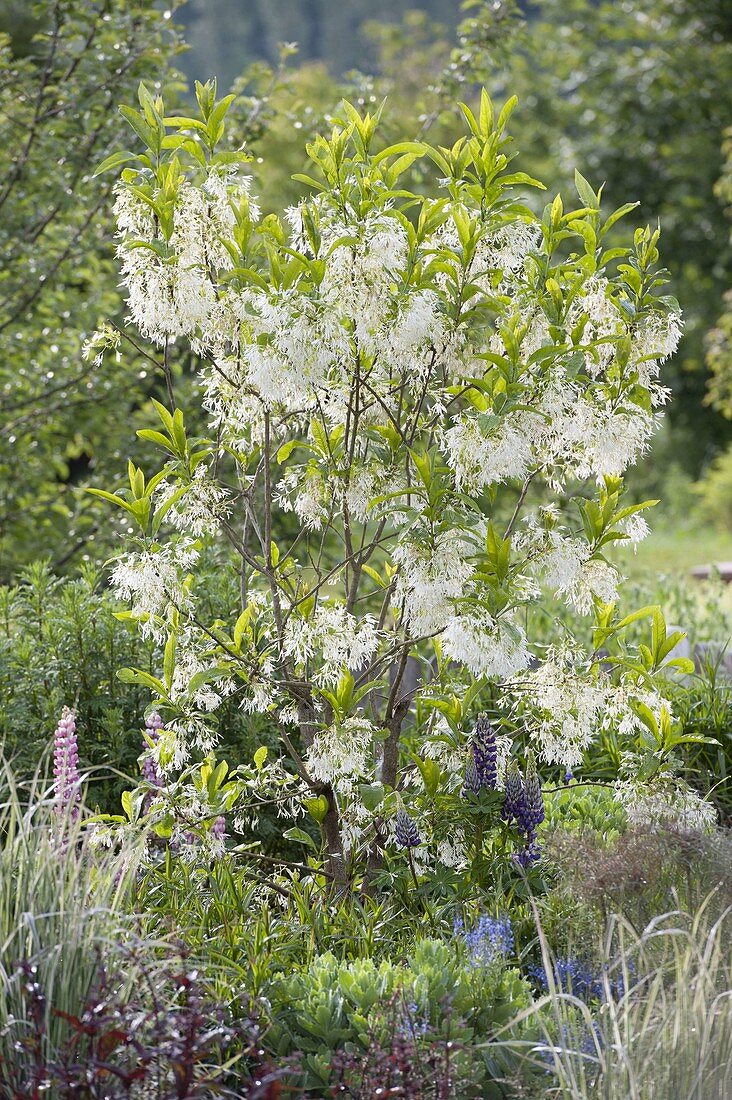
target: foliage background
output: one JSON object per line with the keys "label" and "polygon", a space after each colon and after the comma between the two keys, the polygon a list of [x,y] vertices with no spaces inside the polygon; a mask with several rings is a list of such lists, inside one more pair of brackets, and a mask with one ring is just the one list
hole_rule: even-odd
{"label": "foliage background", "polygon": [[[107,762],[124,742],[123,762],[134,768],[140,700],[101,671],[106,642],[55,650],[48,631],[60,635],[85,579],[76,580],[83,564],[95,574],[93,594],[81,602],[80,629],[119,631],[119,648],[133,643],[116,623],[100,565],[119,548],[120,526],[83,489],[123,483],[127,456],[141,460],[134,429],[146,422],[150,397],[164,397],[164,384],[139,351],[125,344],[119,365],[110,357],[101,369],[82,359],[82,343],[103,317],[122,319],[124,310],[107,218],[111,176],[91,177],[92,166],[127,139],[114,104],[133,101],[141,77],[186,106],[192,79],[218,74],[221,93],[232,83],[238,93],[231,140],[251,150],[256,188],[271,210],[296,200],[302,188],[290,178],[305,167],[302,149],[346,94],[361,106],[390,100],[384,139],[411,133],[446,142],[455,129],[455,103],[485,83],[496,99],[514,91],[521,101],[512,121],[523,169],[563,188],[577,163],[596,186],[606,180],[606,200],[639,199],[636,224],[663,222],[662,250],[686,318],[686,336],[665,373],[675,391],[668,421],[649,458],[633,475],[636,496],[658,495],[657,534],[623,565],[636,579],[661,568],[680,578],[697,561],[731,558],[729,505],[732,369],[730,330],[730,124],[732,120],[732,20],[724,0],[627,0],[622,5],[575,0],[433,2],[351,3],[189,3],[171,10],[151,0],[74,2],[0,0],[0,133],[9,161],[3,186],[0,237],[0,575],[6,608],[2,734],[12,746],[37,744],[49,735],[60,699],[79,681],[100,729],[118,730],[89,762]],[[68,575],[70,588],[53,588],[45,623],[31,615],[34,561],[49,561],[51,577]],[[176,387],[185,402],[193,365],[177,359]],[[693,630],[697,601],[685,602],[683,625]],[[632,232],[633,215],[618,227],[618,244]]]}

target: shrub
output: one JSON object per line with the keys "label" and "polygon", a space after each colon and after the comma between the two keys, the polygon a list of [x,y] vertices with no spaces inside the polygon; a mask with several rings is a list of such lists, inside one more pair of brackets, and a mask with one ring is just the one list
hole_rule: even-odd
{"label": "shrub", "polygon": [[499,956],[489,965],[470,966],[454,945],[425,938],[417,941],[406,963],[360,959],[342,963],[330,951],[317,957],[308,969],[281,980],[269,990],[274,1018],[271,1039],[279,1055],[301,1049],[306,1082],[328,1084],[332,1075],[331,1063],[334,1050],[367,1051],[374,1045],[389,1051],[389,1022],[397,1005],[403,1032],[421,1028],[431,1040],[451,1041],[461,1048],[456,1055],[455,1070],[463,1079],[482,1078],[487,1071],[475,1049],[531,1002],[528,984]]}
{"label": "shrub", "polygon": [[[30,779],[48,752],[54,727],[64,705],[72,705],[77,716],[80,768],[87,776],[86,801],[108,813],[118,812],[121,793],[140,772],[138,759],[145,746],[142,736],[150,693],[143,687],[121,681],[116,674],[121,666],[132,664],[152,671],[156,658],[156,643],[142,638],[118,617],[124,609],[102,582],[98,567],[85,566],[76,578],[54,578],[45,562],[37,562],[25,569],[15,586],[0,586],[0,746],[18,778]],[[218,712],[221,752],[237,760],[250,759],[261,744],[276,744],[276,734],[264,717],[243,714],[231,699]],[[225,568],[209,574],[211,600],[231,600],[235,583]],[[276,842],[280,829],[266,812],[261,819],[261,833],[265,842]]]}
{"label": "shrub", "polygon": [[[30,1027],[18,1036],[15,1026],[9,1029],[15,1040],[16,1060],[0,1064],[0,1086],[5,1100],[34,1100],[49,1089],[57,1100],[116,1100],[152,1096],[159,1100],[211,1100],[215,1097],[229,1097],[233,1100],[274,1100],[279,1094],[278,1083],[291,1072],[287,1066],[275,1067],[264,1058],[259,1027],[252,1019],[227,1020],[226,1010],[208,1000],[203,985],[184,957],[175,960],[167,950],[162,959],[151,958],[149,944],[121,948],[117,953],[117,973],[99,961],[93,990],[75,1015],[61,1010],[48,1001],[34,965],[24,964],[16,972],[27,1006]],[[48,1018],[63,1020],[70,1037],[64,1045],[47,1052],[45,1028]]]}
{"label": "shrub", "polygon": [[548,859],[553,863],[558,884],[556,889],[573,902],[585,903],[597,907],[605,922],[612,913],[620,913],[640,930],[659,913],[666,912],[670,905],[694,912],[713,890],[714,904],[708,903],[709,910],[719,912],[732,905],[732,834],[726,830],[707,834],[693,831],[632,829],[619,836],[603,841],[595,833],[572,834],[558,830],[547,838]]}
{"label": "shrub", "polygon": [[[196,87],[200,118],[166,117],[163,101],[140,86],[140,110],[122,108],[145,149],[111,156],[98,170],[123,169],[115,191],[120,261],[132,319],[144,338],[162,349],[169,408],[155,401],[159,425],[139,433],[163,455],[163,467],[149,477],[131,462],[127,486],[93,491],[129,517],[135,532],[129,553],[118,559],[111,580],[145,635],[165,646],[160,676],[130,668],[126,678],[149,687],[167,724],[156,748],[158,762],[174,770],[217,741],[211,716],[227,697],[275,718],[288,768],[275,755],[261,771],[272,778],[272,797],[303,807],[319,825],[329,873],[341,884],[376,870],[406,799],[421,841],[420,867],[465,867],[468,827],[435,810],[443,794],[459,795],[466,765],[468,727],[481,695],[503,684],[507,729],[522,728],[548,763],[573,766],[604,730],[618,730],[640,757],[666,752],[661,673],[672,646],[659,612],[643,609],[653,621],[651,644],[626,653],[622,632],[640,616],[621,617],[615,608],[619,575],[605,555],[613,543],[645,536],[644,506],[622,504],[622,472],[644,452],[666,397],[658,372],[681,335],[678,305],[660,291],[658,233],[639,229],[629,250],[606,250],[605,236],[630,205],[603,219],[599,194],[577,173],[578,209],[566,210],[559,195],[537,218],[522,200],[537,181],[509,170],[512,99],[498,115],[484,92],[477,115],[463,106],[468,132],[450,149],[404,141],[378,151],[378,119],[345,103],[330,135],[308,145],[315,195],[287,212],[287,226],[274,215],[261,218],[238,154],[218,151],[232,97],[217,101],[214,82]],[[543,585],[596,623],[592,644],[553,647],[536,668],[524,613],[540,601]],[[201,554],[218,538],[239,558],[239,607],[224,606],[212,620],[195,584]],[[174,345],[190,345],[202,361],[203,404],[213,418],[215,439],[188,434],[170,368]],[[399,177],[418,159],[437,168],[437,198],[405,192]],[[422,782],[412,790],[401,780],[418,756]],[[105,329],[91,344],[100,355],[119,338]],[[612,676],[598,662],[600,644],[613,646]],[[652,748],[642,727],[655,728]]]}
{"label": "shrub", "polygon": [[701,515],[709,522],[725,531],[732,529],[732,449],[729,449],[713,460],[697,484],[697,490]]}

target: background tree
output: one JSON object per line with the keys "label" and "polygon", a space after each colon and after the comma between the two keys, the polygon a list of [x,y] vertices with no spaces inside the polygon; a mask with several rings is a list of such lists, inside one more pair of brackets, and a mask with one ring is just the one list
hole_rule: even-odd
{"label": "background tree", "polygon": [[[732,287],[724,294],[724,306],[716,326],[707,335],[707,359],[711,374],[709,388],[708,401],[728,419],[732,419]],[[732,127],[726,132],[723,147],[725,158],[723,171],[716,188],[716,193],[726,212],[730,223],[730,238],[732,242]]]}
{"label": "background tree", "polygon": [[183,66],[190,79],[200,78],[202,70],[217,74],[221,87],[228,88],[248,64],[261,59],[275,65],[281,42],[297,42],[304,63],[323,61],[332,77],[341,77],[352,68],[370,70],[376,61],[371,42],[363,32],[364,24],[371,19],[381,23],[398,22],[412,9],[418,9],[446,27],[451,35],[459,19],[460,5],[452,0],[351,0],[345,4],[336,0],[305,0],[297,5],[285,0],[252,0],[244,6],[236,0],[219,0],[214,6],[201,0],[191,0],[181,12],[187,39],[193,47]]}
{"label": "background tree", "polygon": [[130,97],[142,77],[159,85],[176,79],[169,66],[180,48],[177,34],[154,0],[92,0],[83,4],[44,0],[18,13],[6,6],[4,14],[11,34],[0,34],[0,139],[8,157],[0,186],[0,574],[6,580],[17,563],[47,553],[60,568],[74,552],[101,534],[74,488],[85,483],[92,467],[95,475],[112,469],[119,458],[119,430],[154,384],[142,358],[131,363],[122,386],[112,363],[105,367],[82,359],[82,345],[103,315],[121,320],[123,308],[115,291],[117,279],[108,228],[101,214],[109,201],[109,181],[90,178],[94,163],[119,145],[124,124],[117,111],[118,102]]}
{"label": "background tree", "polygon": [[704,405],[708,375],[704,351],[705,334],[716,324],[723,295],[730,285],[732,253],[723,202],[715,189],[723,168],[722,137],[732,115],[732,14],[724,0],[632,0],[622,3],[589,4],[585,0],[540,0],[532,6],[524,45],[510,53],[503,83],[519,96],[520,108],[516,115],[517,139],[529,153],[527,170],[569,183],[572,164],[582,163],[594,184],[605,183],[605,198],[611,205],[618,195],[640,202],[639,219],[663,223],[665,259],[672,274],[672,290],[684,304],[685,329],[680,348],[668,371],[674,399],[669,412],[671,447],[666,442],[666,457],[679,458],[693,476],[729,437],[729,425]]}

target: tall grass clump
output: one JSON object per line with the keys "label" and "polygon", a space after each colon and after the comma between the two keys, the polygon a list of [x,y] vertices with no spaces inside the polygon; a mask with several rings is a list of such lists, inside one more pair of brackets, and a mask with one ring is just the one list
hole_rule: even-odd
{"label": "tall grass clump", "polygon": [[535,1051],[554,1071],[555,1085],[546,1094],[569,1100],[712,1100],[725,1100],[732,1095],[732,954],[728,945],[732,928],[732,909],[713,918],[713,894],[693,914],[676,911],[657,916],[640,932],[622,915],[610,918],[593,1000],[582,988],[569,988],[540,928],[543,970],[547,977],[548,994],[540,1014],[545,1041]]}
{"label": "tall grass clump", "polygon": [[[39,779],[25,786],[18,783],[8,765],[0,761],[0,1064],[21,1074],[25,1063],[36,1065],[54,1055],[69,1037],[69,1024],[62,1014],[74,1015],[86,1001],[97,973],[101,957],[122,940],[123,902],[130,876],[120,869],[134,866],[134,852],[119,854],[94,844],[93,832],[84,826],[77,802],[60,803],[53,790],[45,790]],[[41,1001],[28,996],[28,983],[36,983],[44,995]],[[41,1010],[44,1020],[30,1019]]]}

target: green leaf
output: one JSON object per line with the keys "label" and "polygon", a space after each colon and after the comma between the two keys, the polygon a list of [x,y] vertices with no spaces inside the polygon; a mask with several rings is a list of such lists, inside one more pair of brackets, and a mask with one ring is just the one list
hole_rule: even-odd
{"label": "green leaf", "polygon": [[295,181],[304,183],[320,191],[325,190],[325,185],[321,182],[319,182],[310,176],[302,173],[294,173],[291,178]]}
{"label": "green leaf", "polygon": [[175,667],[176,643],[176,636],[173,630],[169,636],[165,646],[163,667],[165,684],[170,692],[172,686]]}
{"label": "green leaf", "polygon": [[193,694],[206,684],[214,682],[229,674],[226,668],[220,666],[215,668],[205,669],[195,674],[191,679],[188,685],[188,695]]}
{"label": "green leaf", "polygon": [[239,616],[234,627],[233,636],[234,645],[239,649],[245,633],[250,621],[252,613],[252,608],[249,604]]}
{"label": "green leaf", "polygon": [[416,764],[420,772],[426,792],[430,798],[434,798],[440,782],[441,772],[439,765],[430,758],[423,759],[413,753],[411,757]]}
{"label": "green leaf", "polygon": [[276,462],[280,464],[286,461],[298,445],[298,440],[289,440],[280,446],[275,456]]}
{"label": "green leaf", "polygon": [[303,799],[303,804],[308,812],[318,824],[322,824],[328,812],[328,801],[325,796],[321,795],[317,797],[309,797]]}
{"label": "green leaf", "polygon": [[637,201],[624,204],[612,213],[605,222],[602,228],[602,234],[606,233],[615,223],[627,214],[638,207],[641,204]]}
{"label": "green leaf", "polygon": [[138,438],[155,443],[165,449],[170,453],[175,455],[176,451],[169,438],[157,431],[149,429],[141,429],[136,432]]}
{"label": "green leaf", "polygon": [[256,767],[258,771],[261,771],[266,761],[268,754],[268,748],[266,745],[262,745],[255,751],[253,759]]}
{"label": "green leaf", "polygon": [[575,185],[580,198],[584,205],[591,210],[597,209],[599,205],[598,197],[584,176],[575,168]]}
{"label": "green leaf", "polygon": [[387,158],[399,154],[411,154],[415,158],[422,156],[425,152],[426,148],[424,144],[419,142],[405,141],[390,146],[381,151],[373,157],[373,164],[377,165]]}
{"label": "green leaf", "polygon": [[138,155],[130,151],[117,151],[106,158],[98,165],[93,174],[93,178],[98,176],[112,169],[117,168],[123,164],[138,160]]}
{"label": "green leaf", "polygon": [[89,494],[112,503],[129,511],[130,507],[127,501],[115,494],[107,492],[107,491],[94,488],[87,488],[85,491]]}
{"label": "green leaf", "polygon": [[120,105],[119,111],[145,144],[149,148],[154,151],[158,149],[158,133],[146,122],[141,114],[135,110],[125,105]]}
{"label": "green leaf", "polygon": [[124,683],[148,687],[163,698],[168,697],[163,683],[159,680],[143,670],[135,668],[122,668],[117,671],[116,675],[119,680]]}
{"label": "green leaf", "polygon": [[386,789],[382,783],[373,783],[371,784],[359,784],[359,792],[361,797],[361,801],[368,811],[373,813],[384,798],[386,793]]}
{"label": "green leaf", "polygon": [[319,849],[312,837],[302,829],[296,827],[286,830],[283,834],[284,838],[295,842],[304,844],[317,853]]}

